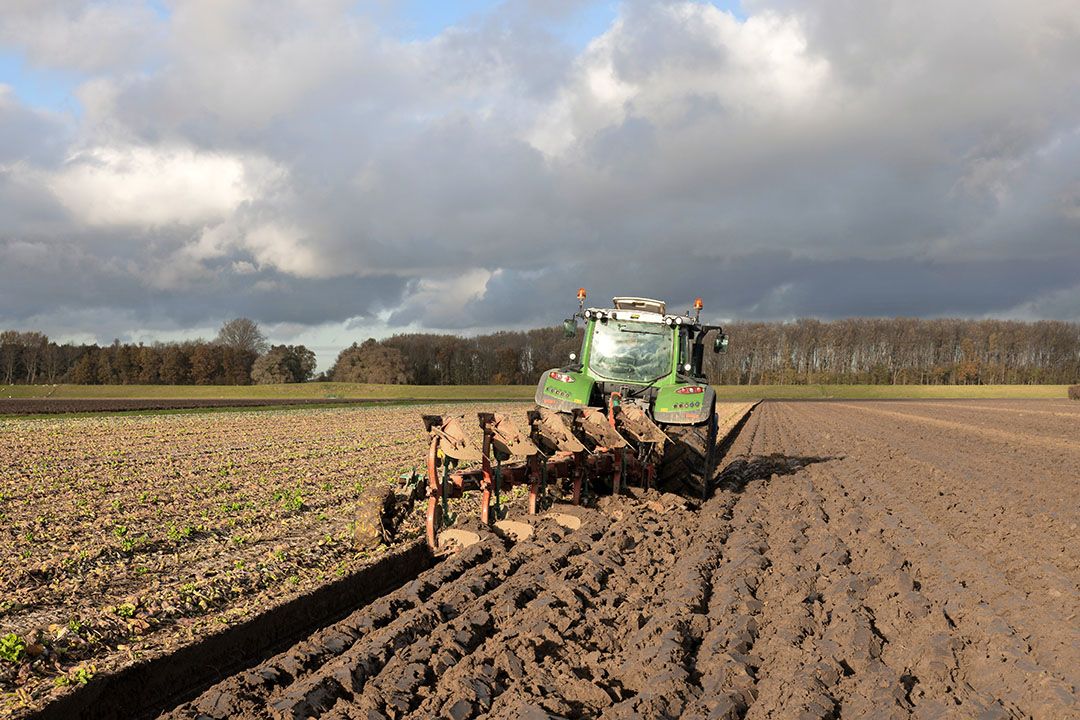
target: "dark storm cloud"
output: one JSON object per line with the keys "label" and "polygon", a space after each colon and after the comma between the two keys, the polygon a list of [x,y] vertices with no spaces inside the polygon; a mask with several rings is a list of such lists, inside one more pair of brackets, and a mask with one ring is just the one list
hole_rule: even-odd
{"label": "dark storm cloud", "polygon": [[670,312],[682,312],[691,307],[694,297],[703,297],[707,317],[742,319],[791,319],[808,316],[830,319],[857,315],[876,316],[976,316],[1003,313],[1039,293],[1067,290],[1077,283],[1073,269],[1051,260],[922,261],[918,260],[806,260],[787,253],[761,253],[721,260],[703,261],[692,256],[654,256],[645,262],[617,268],[570,265],[538,273],[503,272],[489,280],[483,300],[470,302],[465,309],[476,325],[499,327],[533,327],[554,322],[576,310],[575,294],[579,284],[588,287],[588,305],[605,306],[615,294],[668,298]]}
{"label": "dark storm cloud", "polygon": [[[38,316],[47,307],[61,314],[78,310],[114,311],[141,322],[143,327],[198,327],[236,316],[245,316],[266,324],[289,323],[312,325],[369,317],[400,302],[405,283],[404,278],[388,275],[311,278],[296,277],[273,270],[238,272],[230,268],[228,259],[217,264],[212,273],[180,288],[156,288],[149,277],[139,277],[122,264],[103,262],[98,256],[82,251],[79,245],[14,244],[0,247],[0,285],[9,299],[0,312],[0,318],[15,319]],[[119,328],[105,330],[87,328],[88,333],[116,334]],[[23,271],[28,266],[35,268],[33,274]]]}
{"label": "dark storm cloud", "polygon": [[[705,3],[625,1],[613,25],[584,50],[562,41],[559,29],[588,3],[511,1],[426,41],[401,42],[345,0],[216,3],[193,0],[152,21],[157,47],[131,40],[134,66],[117,70],[118,49],[96,47],[88,13],[36,12],[28,3],[0,42],[22,45],[31,59],[48,55],[58,33],[36,42],[32,26],[71,20],[67,36],[89,38],[52,62],[87,74],[78,92],[84,113],[61,121],[17,105],[10,93],[0,107],[0,323],[49,322],[85,308],[141,328],[206,327],[234,314],[296,327],[345,326],[381,331],[422,328],[470,331],[546,324],[567,314],[580,284],[600,303],[615,293],[660,296],[681,308],[699,294],[716,317],[771,319],[860,315],[992,315],[1080,319],[1080,107],[1080,9],[1072,2],[884,3],[746,0],[742,20]],[[133,10],[114,46],[147,16]]]}

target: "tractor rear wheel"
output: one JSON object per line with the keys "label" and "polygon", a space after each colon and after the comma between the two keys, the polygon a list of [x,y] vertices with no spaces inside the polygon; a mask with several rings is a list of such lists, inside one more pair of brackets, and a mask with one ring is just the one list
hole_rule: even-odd
{"label": "tractor rear wheel", "polygon": [[717,451],[717,418],[714,410],[707,422],[696,425],[676,425],[666,424],[661,426],[672,442],[666,447],[658,472],[661,489],[697,498],[707,499],[712,493]]}

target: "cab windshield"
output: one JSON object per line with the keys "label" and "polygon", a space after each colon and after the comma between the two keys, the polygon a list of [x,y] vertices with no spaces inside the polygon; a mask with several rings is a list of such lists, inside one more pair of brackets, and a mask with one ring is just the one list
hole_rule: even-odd
{"label": "cab windshield", "polygon": [[663,324],[610,320],[594,323],[589,360],[590,369],[595,374],[606,379],[648,382],[664,376],[672,370],[672,330]]}

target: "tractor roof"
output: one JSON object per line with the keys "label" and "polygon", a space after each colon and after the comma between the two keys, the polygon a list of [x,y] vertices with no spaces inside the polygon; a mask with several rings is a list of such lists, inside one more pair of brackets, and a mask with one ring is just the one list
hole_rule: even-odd
{"label": "tractor roof", "polygon": [[647,298],[633,297],[613,297],[614,308],[618,310],[633,310],[654,313],[662,316],[666,314],[666,302]]}
{"label": "tractor roof", "polygon": [[669,326],[685,326],[700,329],[700,321],[696,318],[690,317],[689,313],[684,316],[666,314],[666,304],[662,301],[647,298],[629,297],[614,297],[613,302],[614,308],[601,308],[591,307],[584,311],[584,319],[611,319],[662,324]]}

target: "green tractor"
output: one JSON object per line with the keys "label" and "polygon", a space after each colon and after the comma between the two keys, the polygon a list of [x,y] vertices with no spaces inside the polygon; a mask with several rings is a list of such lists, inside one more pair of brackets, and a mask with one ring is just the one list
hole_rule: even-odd
{"label": "green tractor", "polygon": [[616,408],[635,409],[668,436],[657,472],[659,484],[667,490],[708,497],[716,458],[717,422],[714,391],[707,383],[703,369],[706,337],[715,330],[712,345],[713,352],[726,352],[728,340],[721,327],[700,322],[701,299],[694,300],[695,315],[669,315],[663,301],[634,297],[615,297],[612,308],[585,308],[585,289],[578,292],[579,311],[563,323],[567,338],[577,335],[579,317],[586,325],[580,354],[570,354],[570,364],[544,372],[539,381],[534,401],[542,408],[564,414],[585,408],[602,408],[614,414]]}

